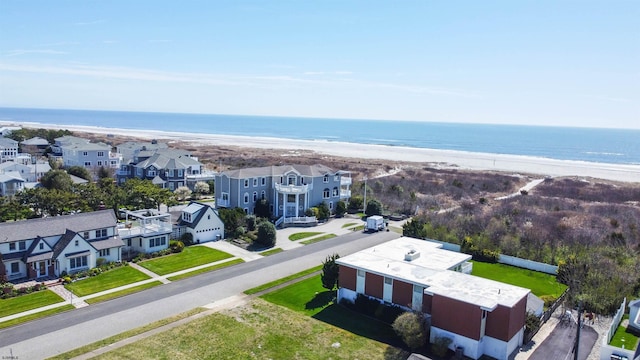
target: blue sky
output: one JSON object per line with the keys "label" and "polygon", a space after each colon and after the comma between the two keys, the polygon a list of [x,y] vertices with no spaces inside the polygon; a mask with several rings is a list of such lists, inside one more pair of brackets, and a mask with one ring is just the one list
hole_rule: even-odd
{"label": "blue sky", "polygon": [[0,106],[318,117],[602,127],[640,128],[640,1],[541,1],[258,1],[26,1],[0,0]]}

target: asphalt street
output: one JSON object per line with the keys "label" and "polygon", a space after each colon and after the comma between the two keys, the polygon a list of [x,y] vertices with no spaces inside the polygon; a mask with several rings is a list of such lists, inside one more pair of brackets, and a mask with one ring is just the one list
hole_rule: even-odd
{"label": "asphalt street", "polygon": [[194,308],[207,305],[241,293],[245,290],[265,283],[318,265],[329,255],[335,253],[347,255],[401,236],[393,232],[383,232],[372,234],[355,232],[349,234],[283,252],[257,260],[248,262],[163,285],[141,292],[23,324],[0,331],[0,357],[5,358],[12,356],[21,360],[47,358],[156,321],[179,314]]}

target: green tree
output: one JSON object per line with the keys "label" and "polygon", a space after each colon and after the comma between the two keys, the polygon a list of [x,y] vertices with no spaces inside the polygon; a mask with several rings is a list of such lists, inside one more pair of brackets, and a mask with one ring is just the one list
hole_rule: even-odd
{"label": "green tree", "polygon": [[270,219],[271,217],[270,205],[267,199],[260,199],[256,204],[254,211],[254,214],[258,217],[263,218]]}
{"label": "green tree", "polygon": [[209,186],[209,194],[215,194],[215,182],[214,180],[210,180],[206,182]]}
{"label": "green tree", "polygon": [[318,212],[318,217],[317,215],[318,220],[326,220],[330,218],[331,212],[327,204],[324,201],[317,206]]}
{"label": "green tree", "polygon": [[338,217],[343,217],[347,210],[347,207],[345,202],[343,201],[338,201],[336,204],[335,212],[335,216]]}
{"label": "green tree", "polygon": [[195,195],[198,200],[203,194],[205,194],[209,193],[209,186],[206,182],[200,181],[198,181],[194,186],[194,191]]}
{"label": "green tree", "polygon": [[185,186],[182,186],[177,188],[174,192],[174,194],[179,201],[183,201],[191,196],[192,192],[189,188]]}
{"label": "green tree", "polygon": [[111,180],[114,176],[114,172],[112,168],[102,166],[98,168],[97,173],[98,178],[101,179],[110,178]]}
{"label": "green tree", "polygon": [[246,215],[243,209],[236,207],[237,208],[229,209],[223,208],[219,210],[219,215],[224,224],[225,236],[226,238],[231,234],[235,234],[237,228],[245,225],[244,220]]}
{"label": "green tree", "polygon": [[362,210],[363,208],[363,203],[364,201],[362,196],[358,195],[353,195],[349,200],[348,205],[347,207],[349,211],[353,212],[357,212]]}
{"label": "green tree", "polygon": [[[22,204],[14,197],[0,197],[0,222],[15,221],[32,217],[33,212],[30,208]],[[0,268],[2,267],[0,264]]]}
{"label": "green tree", "polygon": [[51,170],[42,176],[41,180],[41,184],[47,189],[55,189],[69,192],[73,183],[71,178],[68,173],[63,170]]}
{"label": "green tree", "polygon": [[256,242],[257,243],[266,247],[273,247],[276,242],[276,231],[275,227],[272,223],[264,221],[258,225],[258,231],[257,235]]}
{"label": "green tree", "polygon": [[410,312],[405,312],[396,318],[392,325],[393,329],[408,347],[413,350],[420,348],[426,344],[426,330],[424,324],[424,320],[422,316],[416,313]]}
{"label": "green tree", "polygon": [[90,182],[94,179],[89,171],[89,170],[84,167],[80,166],[72,166],[67,169],[67,173],[74,176],[84,179]]}
{"label": "green tree", "polygon": [[374,199],[367,201],[367,205],[365,213],[367,216],[378,215],[382,215],[383,206],[382,206],[381,202],[375,199]]}
{"label": "green tree", "polygon": [[339,266],[335,261],[341,257],[335,253],[332,255],[327,256],[325,260],[322,264],[323,265],[321,274],[321,278],[322,286],[327,289],[332,291],[338,286],[339,270]]}

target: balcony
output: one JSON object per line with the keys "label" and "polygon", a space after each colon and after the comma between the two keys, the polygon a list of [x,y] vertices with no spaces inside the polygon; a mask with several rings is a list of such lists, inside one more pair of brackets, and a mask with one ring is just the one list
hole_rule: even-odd
{"label": "balcony", "polygon": [[172,232],[171,215],[167,213],[161,213],[151,210],[145,210],[133,211],[121,210],[126,216],[125,222],[117,224],[118,233],[122,239],[138,236],[142,236],[146,237],[156,235],[167,234]]}
{"label": "balcony", "polygon": [[130,176],[132,172],[129,170],[123,170],[120,169],[116,170],[116,175],[119,176]]}
{"label": "balcony", "polygon": [[351,177],[341,177],[340,185],[343,186],[347,186],[352,184],[352,180]]}
{"label": "balcony", "polygon": [[351,196],[351,190],[340,190],[340,198],[343,199],[350,198]]}
{"label": "balcony", "polygon": [[287,194],[305,194],[312,190],[312,184],[302,185],[296,186],[298,185],[289,185],[277,184],[276,182],[275,187],[276,191],[280,193]]}

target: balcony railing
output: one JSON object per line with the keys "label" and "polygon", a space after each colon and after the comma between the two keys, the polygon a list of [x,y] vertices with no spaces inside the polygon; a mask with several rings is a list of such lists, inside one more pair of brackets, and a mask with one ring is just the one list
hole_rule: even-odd
{"label": "balcony railing", "polygon": [[350,198],[351,196],[351,190],[340,190],[340,197],[343,198]]}
{"label": "balcony railing", "polygon": [[302,185],[289,185],[277,184],[276,182],[275,187],[276,191],[287,194],[304,194],[312,190],[312,184]]}
{"label": "balcony railing", "polygon": [[351,177],[341,177],[340,185],[350,185],[352,184],[352,180]]}
{"label": "balcony railing", "polygon": [[156,234],[163,234],[172,232],[172,227],[170,223],[166,222],[157,222],[149,224],[141,224],[137,221],[121,224],[118,225],[118,233],[121,238],[127,238],[135,236],[150,236]]}
{"label": "balcony railing", "polygon": [[216,201],[216,206],[219,207],[227,207],[230,205],[230,201],[229,199],[217,198]]}
{"label": "balcony railing", "polygon": [[306,224],[313,223],[317,222],[317,218],[314,216],[310,216],[312,217],[288,217],[284,218],[284,223],[287,224]]}

